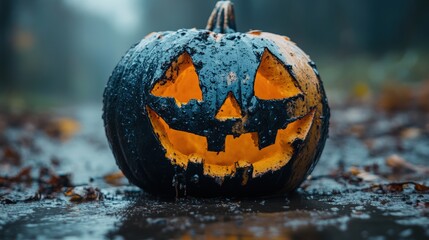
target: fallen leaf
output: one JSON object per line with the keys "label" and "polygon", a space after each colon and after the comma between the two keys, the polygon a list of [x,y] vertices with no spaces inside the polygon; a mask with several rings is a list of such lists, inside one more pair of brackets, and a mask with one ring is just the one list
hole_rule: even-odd
{"label": "fallen leaf", "polygon": [[33,180],[31,176],[31,167],[25,167],[27,168],[23,168],[19,173],[14,176],[10,177],[1,177],[0,175],[0,186],[9,187],[11,184],[16,183],[31,183]]}
{"label": "fallen leaf", "polygon": [[420,192],[424,192],[429,191],[429,187],[421,184],[416,184],[415,182],[415,190],[419,191]]}
{"label": "fallen leaf", "polygon": [[47,196],[51,198],[55,196],[50,196],[54,193],[57,193],[62,191],[64,187],[72,187],[73,185],[71,181],[71,176],[68,174],[57,174],[47,168],[41,168],[39,171],[39,176],[38,180],[39,184],[39,188],[38,192]]}
{"label": "fallen leaf", "polygon": [[349,170],[350,173],[355,176],[359,178],[364,181],[368,182],[372,182],[376,181],[380,179],[380,177],[376,175],[366,171],[366,170],[355,167],[351,167]]}
{"label": "fallen leaf", "polygon": [[18,184],[27,184],[38,183],[38,188],[37,193],[33,196],[28,198],[27,201],[32,201],[39,200],[43,197],[44,198],[54,198],[58,195],[55,194],[62,192],[64,187],[72,187],[73,185],[70,179],[70,175],[66,174],[61,174],[59,175],[47,168],[39,168],[39,175],[37,179],[33,178],[31,173],[33,168],[27,167],[22,169],[19,173],[14,176],[10,177],[0,177],[0,187],[4,187],[11,188],[17,186],[22,187]]}
{"label": "fallen leaf", "polygon": [[415,165],[407,161],[399,155],[394,154],[385,159],[386,165],[393,169],[392,170],[392,171],[397,172],[415,172],[423,174],[425,173],[429,173],[429,169],[428,167]]}
{"label": "fallen leaf", "polygon": [[9,146],[8,146],[3,149],[3,155],[1,159],[0,160],[1,163],[9,163],[15,166],[19,166],[20,165],[22,161],[21,156],[16,150]]}
{"label": "fallen leaf", "polygon": [[408,110],[414,107],[416,96],[415,90],[410,87],[396,82],[386,82],[382,88],[378,102],[378,107],[385,111],[390,112],[405,110]]}
{"label": "fallen leaf", "polygon": [[124,178],[125,177],[121,170],[117,172],[111,173],[104,176],[103,177],[104,181],[107,183],[116,186],[124,184],[121,182]]}
{"label": "fallen leaf", "polygon": [[51,137],[54,138],[64,141],[68,140],[80,130],[80,124],[76,121],[72,119],[68,118],[59,118],[51,121],[44,129],[46,134]]}
{"label": "fallen leaf", "polygon": [[370,188],[364,189],[364,191],[369,191],[387,193],[399,193],[405,191],[403,190],[407,188],[410,186],[414,186],[414,190],[420,193],[429,193],[429,187],[422,184],[417,183],[413,182],[400,182],[402,183],[397,183],[379,184],[371,186]]}
{"label": "fallen leaf", "polygon": [[67,189],[67,191],[63,194],[68,197],[69,197],[69,201],[74,202],[80,202],[95,201],[99,201],[103,200],[103,195],[99,189],[97,188],[89,187],[85,186],[87,187],[76,187]]}
{"label": "fallen leaf", "polygon": [[401,138],[406,139],[414,139],[420,136],[421,134],[421,130],[419,128],[413,127],[409,127],[411,128],[407,128],[401,131],[400,134]]}
{"label": "fallen leaf", "polygon": [[354,135],[359,138],[363,136],[366,130],[366,126],[363,124],[355,124],[350,127],[350,133]]}
{"label": "fallen leaf", "polygon": [[27,194],[29,193],[23,192],[24,193],[18,192],[12,192],[14,193],[5,194],[0,196],[0,203],[5,204],[15,204],[19,202],[23,202],[25,203],[37,201],[41,200],[42,197],[41,194],[37,193],[37,192],[30,195]]}

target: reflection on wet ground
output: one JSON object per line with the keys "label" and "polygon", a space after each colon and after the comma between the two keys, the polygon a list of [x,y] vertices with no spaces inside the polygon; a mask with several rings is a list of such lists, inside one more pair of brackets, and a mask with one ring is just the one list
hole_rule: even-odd
{"label": "reflection on wet ground", "polygon": [[[7,116],[3,115],[0,122],[2,133],[0,140],[0,176],[10,176],[0,181],[0,239],[62,238],[66,237],[128,239],[287,239],[429,239],[429,192],[426,187],[429,183],[429,175],[427,170],[429,154],[429,115],[421,112],[402,112],[387,116],[377,113],[370,108],[354,107],[333,109],[330,137],[321,160],[312,175],[297,192],[289,196],[252,199],[196,199],[191,197],[175,200],[159,199],[148,195],[133,186],[128,186],[117,170],[104,136],[99,106],[59,111],[55,115],[73,117],[79,124],[81,129],[68,139],[54,138],[45,131],[39,131],[40,124],[31,125],[24,118],[21,125],[11,126]],[[71,201],[72,197],[63,194],[68,188],[63,184],[59,190],[48,188],[53,179],[66,173],[70,174],[74,193],[81,197]],[[26,183],[10,182],[11,177],[28,165],[32,168]],[[45,174],[45,178],[37,178],[39,169],[47,167],[56,173]],[[17,152],[19,163],[11,161],[13,157],[6,148]],[[93,189],[90,195],[85,189]],[[101,195],[95,195],[100,189]],[[44,189],[40,191],[43,182]]]}

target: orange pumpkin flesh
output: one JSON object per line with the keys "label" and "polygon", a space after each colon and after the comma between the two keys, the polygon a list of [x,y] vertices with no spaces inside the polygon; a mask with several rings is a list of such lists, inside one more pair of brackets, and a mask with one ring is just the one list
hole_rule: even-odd
{"label": "orange pumpkin flesh", "polygon": [[284,129],[278,131],[275,143],[262,149],[258,149],[257,138],[257,133],[245,133],[236,138],[231,135],[226,136],[225,149],[223,152],[216,152],[208,151],[207,142],[205,137],[182,131],[175,130],[169,127],[167,123],[151,109],[147,108],[152,123],[155,131],[163,146],[166,151],[166,157],[172,160],[174,164],[186,168],[188,161],[196,163],[203,163],[204,167],[204,174],[219,177],[223,177],[234,174],[237,166],[242,167],[252,165],[254,170],[253,177],[256,177],[268,171],[272,171],[277,170],[288,163],[294,152],[292,144],[295,139],[299,139],[304,140],[310,129],[314,116],[314,110],[303,118],[290,124]]}

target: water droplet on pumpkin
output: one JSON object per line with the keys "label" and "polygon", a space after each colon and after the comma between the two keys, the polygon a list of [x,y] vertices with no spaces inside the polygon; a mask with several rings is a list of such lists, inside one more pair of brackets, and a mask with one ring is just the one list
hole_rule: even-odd
{"label": "water droplet on pumpkin", "polygon": [[199,177],[196,173],[193,177],[192,175],[191,182],[195,184],[199,182]]}
{"label": "water droplet on pumpkin", "polygon": [[162,110],[164,110],[168,108],[167,104],[161,104],[161,106],[160,106]]}

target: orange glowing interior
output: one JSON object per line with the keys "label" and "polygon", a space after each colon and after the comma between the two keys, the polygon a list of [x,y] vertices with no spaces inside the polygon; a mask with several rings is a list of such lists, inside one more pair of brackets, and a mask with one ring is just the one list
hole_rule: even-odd
{"label": "orange glowing interior", "polygon": [[230,92],[227,97],[225,101],[219,110],[215,117],[220,120],[224,120],[232,118],[241,118],[242,114],[241,115],[241,110],[239,105],[233,94]]}
{"label": "orange glowing interior", "polygon": [[155,96],[164,97],[170,97],[175,99],[178,107],[190,101],[188,100],[195,99],[201,101],[202,99],[202,92],[199,83],[199,79],[189,54],[185,52],[184,54],[180,55],[178,59],[174,62],[172,64],[165,74],[165,78],[157,82],[152,89],[151,93]]}
{"label": "orange glowing interior", "polygon": [[[277,170],[286,164],[292,157],[294,150],[291,144],[297,139],[305,139],[313,122],[314,111],[310,112],[302,118],[290,124],[284,129],[278,129],[275,143],[262,149],[258,148],[258,134],[254,132],[242,134],[235,138],[231,135],[226,135],[224,152],[209,152],[206,137],[173,129],[151,108],[147,107],[147,111],[155,132],[160,142],[166,151],[166,157],[176,164],[186,168],[189,161],[204,163],[204,174],[222,177],[233,174],[236,168],[253,165],[253,177],[271,170]],[[202,94],[199,84],[198,77],[189,55],[185,52],[177,59],[167,71],[164,78],[156,83],[151,92],[155,96],[174,98],[179,107],[192,99],[202,100]],[[300,94],[301,90],[295,86],[294,81],[282,64],[266,50],[263,56],[255,81],[254,91],[256,96],[262,99],[288,98]],[[220,120],[224,120],[232,118],[240,118],[244,121],[239,104],[233,94],[229,93],[223,104],[218,111],[215,117]]]}
{"label": "orange glowing interior", "polygon": [[292,142],[297,139],[305,139],[313,120],[314,110],[301,119],[289,124],[287,128],[278,130],[275,143],[262,149],[258,148],[258,137],[257,133],[247,133],[235,138],[231,135],[226,136],[224,152],[214,152],[208,151],[206,137],[186,132],[175,130],[169,127],[167,123],[151,109],[147,107],[148,112],[155,132],[166,151],[166,157],[183,167],[187,166],[188,161],[199,162],[204,162],[204,172],[213,175],[223,176],[232,174],[234,172],[236,165],[243,166],[253,164],[254,174],[263,173],[269,170],[274,170],[283,166],[289,161],[292,156],[293,152]]}
{"label": "orange glowing interior", "polygon": [[295,81],[292,77],[288,71],[280,61],[268,51],[265,51],[262,56],[260,65],[255,78],[254,88],[255,96],[261,99],[269,100],[272,99],[280,99],[289,98],[297,95],[302,93],[300,89],[296,86]]}

